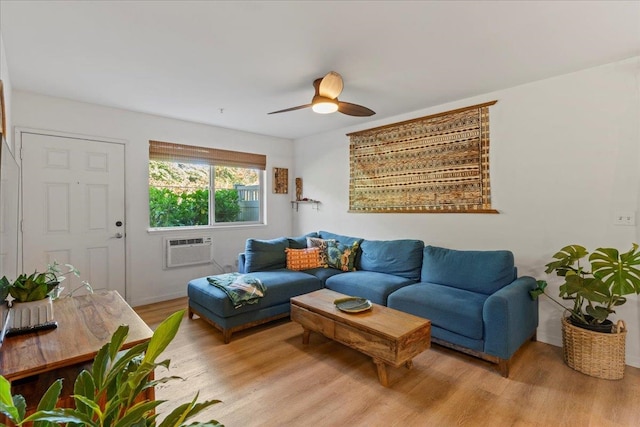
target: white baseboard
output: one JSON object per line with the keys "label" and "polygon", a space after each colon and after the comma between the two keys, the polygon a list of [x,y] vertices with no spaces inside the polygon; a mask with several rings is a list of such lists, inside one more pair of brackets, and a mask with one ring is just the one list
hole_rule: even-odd
{"label": "white baseboard", "polygon": [[560,335],[546,333],[539,328],[537,331],[537,341],[543,342],[549,344],[559,347],[562,347],[562,336]]}
{"label": "white baseboard", "polygon": [[185,286],[185,289],[168,294],[160,295],[155,295],[148,297],[134,300],[130,301],[130,306],[134,307],[161,302],[173,299],[181,298],[187,296],[187,291]]}
{"label": "white baseboard", "polygon": [[627,352],[625,356],[625,361],[627,365],[632,366],[638,368],[640,368],[640,357],[636,356],[630,355],[628,351]]}

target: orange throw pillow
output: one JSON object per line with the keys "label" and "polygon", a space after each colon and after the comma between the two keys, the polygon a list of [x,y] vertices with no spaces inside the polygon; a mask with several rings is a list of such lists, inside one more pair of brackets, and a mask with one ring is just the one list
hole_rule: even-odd
{"label": "orange throw pillow", "polygon": [[286,256],[286,268],[288,269],[298,271],[321,267],[320,256],[320,248],[314,247],[316,248],[297,249],[285,248]]}

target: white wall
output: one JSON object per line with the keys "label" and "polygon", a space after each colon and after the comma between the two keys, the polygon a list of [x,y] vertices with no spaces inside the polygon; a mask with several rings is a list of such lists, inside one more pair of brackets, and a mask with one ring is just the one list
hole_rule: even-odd
{"label": "white wall", "polygon": [[[373,239],[418,238],[428,244],[460,249],[508,249],[514,252],[520,274],[549,280],[553,297],[557,295],[558,280],[544,275],[544,266],[558,249],[573,242],[591,249],[600,246],[611,246],[626,250],[638,239],[638,227],[613,226],[614,213],[618,211],[638,211],[640,184],[640,57],[410,113],[295,141],[295,177],[303,177],[304,196],[322,201],[318,212],[304,204],[294,216],[294,234],[321,229]],[[480,103],[498,99],[490,109],[490,148],[492,204],[501,214],[374,214],[348,213],[349,163],[349,142],[347,133]],[[627,304],[618,309],[618,315],[626,321],[629,328],[627,343],[627,363],[640,368],[640,304],[637,296],[631,296]],[[561,345],[560,312],[547,300],[541,299],[538,340]]]}
{"label": "white wall", "polygon": [[12,118],[11,110],[12,102],[12,86],[7,63],[6,53],[1,33],[0,34],[0,79],[3,83],[3,87],[5,112],[5,122],[7,135],[4,136],[10,148],[13,150]]}
{"label": "white wall", "polygon": [[[133,306],[179,297],[186,295],[186,283],[193,278],[220,273],[214,265],[187,267],[163,270],[162,246],[163,236],[208,235],[213,237],[215,248],[214,257],[218,264],[234,266],[238,253],[243,251],[246,238],[271,238],[290,234],[292,226],[292,212],[289,195],[272,194],[271,171],[273,166],[293,169],[292,141],[171,119],[128,111],[22,92],[14,90],[13,105],[13,122],[16,127],[50,130],[126,141],[125,158],[126,189],[127,283],[126,299]],[[266,191],[268,209],[267,216],[268,226],[261,226],[211,229],[205,232],[148,232],[148,143],[151,139],[185,144],[200,145],[267,155]]]}

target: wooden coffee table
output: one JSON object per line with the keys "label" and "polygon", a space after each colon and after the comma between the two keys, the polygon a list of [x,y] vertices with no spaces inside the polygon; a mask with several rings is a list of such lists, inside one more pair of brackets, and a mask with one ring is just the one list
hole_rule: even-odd
{"label": "wooden coffee table", "polygon": [[379,381],[384,386],[388,386],[387,365],[398,367],[402,365],[412,368],[412,358],[430,347],[431,322],[426,319],[376,304],[370,310],[359,313],[346,313],[338,310],[334,304],[334,300],[348,296],[326,289],[291,298],[291,319],[303,326],[303,343],[308,344],[311,330],[359,351],[372,357],[377,369]]}

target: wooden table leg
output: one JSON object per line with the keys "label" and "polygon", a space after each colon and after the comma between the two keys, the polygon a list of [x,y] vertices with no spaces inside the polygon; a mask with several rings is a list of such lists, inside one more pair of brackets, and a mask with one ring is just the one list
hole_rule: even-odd
{"label": "wooden table leg", "polygon": [[386,365],[384,362],[378,359],[374,358],[373,360],[377,368],[377,372],[379,380],[379,381],[383,386],[388,387],[388,379]]}
{"label": "wooden table leg", "polygon": [[310,335],[311,331],[305,328],[303,330],[303,344],[307,345],[308,344],[309,344]]}

